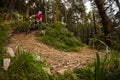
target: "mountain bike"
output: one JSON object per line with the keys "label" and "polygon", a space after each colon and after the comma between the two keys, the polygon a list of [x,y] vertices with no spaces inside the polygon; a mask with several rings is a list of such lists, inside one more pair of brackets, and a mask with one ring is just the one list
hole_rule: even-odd
{"label": "mountain bike", "polygon": [[27,27],[26,30],[26,34],[30,33],[32,31],[40,29],[39,28],[39,24],[36,20],[36,19],[33,18],[29,20],[30,24],[31,25]]}

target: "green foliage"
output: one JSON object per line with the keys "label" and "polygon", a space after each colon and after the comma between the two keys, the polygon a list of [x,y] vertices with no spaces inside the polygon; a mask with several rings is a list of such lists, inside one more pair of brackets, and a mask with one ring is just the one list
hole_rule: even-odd
{"label": "green foliage", "polygon": [[105,62],[106,61],[102,62],[101,63],[100,58],[98,54],[98,53],[96,53],[96,57],[95,66],[95,80],[104,80],[105,75],[104,77],[105,71],[105,69],[106,65],[104,64]]}
{"label": "green foliage", "polygon": [[6,12],[8,11],[8,8],[4,7],[0,7],[0,12],[3,12],[1,13]]}
{"label": "green foliage", "polygon": [[29,22],[25,21],[16,21],[14,22],[10,25],[12,29],[14,32],[15,33],[25,32],[29,25],[30,25]]}
{"label": "green foliage", "polygon": [[0,46],[3,46],[7,40],[8,38],[7,29],[5,27],[1,26],[0,29]]}
{"label": "green foliage", "polygon": [[[118,75],[120,75],[120,66],[119,59],[120,57],[119,52],[115,53],[117,52],[112,52],[111,55],[108,55],[108,52],[106,52],[105,57],[104,56],[103,60],[101,60],[97,52],[97,54],[96,54],[95,69],[95,80],[119,80],[120,78]],[[106,48],[107,50],[107,47]]]}
{"label": "green foliage", "polygon": [[13,59],[12,60],[10,65],[6,73],[6,75],[4,75],[5,80],[50,80],[52,79],[50,75],[46,72],[44,71],[43,67],[47,66],[45,65],[46,64],[41,61],[37,61],[35,60],[35,56],[33,55],[29,52],[20,51],[17,56]]}
{"label": "green foliage", "polygon": [[77,74],[69,71],[67,72],[63,73],[65,74],[59,75],[57,76],[56,80],[80,80],[80,79],[77,75]]}
{"label": "green foliage", "polygon": [[[22,21],[23,19],[23,15],[22,15],[17,12],[5,12],[7,13],[3,13],[2,17],[3,17],[3,20],[11,20]],[[5,16],[3,16],[3,15],[4,15]]]}
{"label": "green foliage", "polygon": [[[92,23],[88,23],[88,21],[85,21],[78,24],[79,25],[78,29],[76,31],[73,31],[76,32],[76,35],[78,35],[81,38],[81,40],[84,43],[88,45],[90,41],[90,38],[93,38],[94,35],[94,28],[93,28],[93,24]],[[74,28],[73,30],[75,30]],[[85,18],[88,19],[88,18]],[[73,27],[74,27],[74,26]],[[77,31],[77,32],[76,32]]]}
{"label": "green foliage", "polygon": [[[77,69],[74,71],[78,76],[80,79],[85,80],[119,80],[120,78],[118,75],[120,75],[120,71],[119,73],[120,70],[120,66],[119,59],[116,55],[115,57],[114,53],[111,54],[114,54],[109,58],[108,56],[103,57],[105,58],[104,59],[100,59],[100,55],[99,57],[98,53],[96,53],[95,67],[94,65],[90,66],[88,66],[81,68]],[[114,59],[113,56],[114,55],[114,56]]]}
{"label": "green foliage", "polygon": [[40,32],[37,33],[37,39],[42,41],[47,44],[63,50],[68,51],[75,51],[79,50],[82,45],[80,41],[81,40],[76,39],[73,34],[74,33],[69,32],[60,22],[54,22],[54,23],[49,26],[48,26],[44,28],[46,32],[44,37],[44,34],[43,36],[39,35]]}
{"label": "green foliage", "polygon": [[120,41],[114,41],[112,48],[114,48],[116,50],[120,50]]}
{"label": "green foliage", "polygon": [[85,67],[79,68],[74,71],[75,74],[82,80],[120,80],[120,75],[119,77],[120,73],[120,64],[119,60],[120,56],[120,53],[116,51],[114,51],[110,54],[112,55],[110,55],[109,56],[107,52],[104,58],[100,58],[100,57],[98,53],[96,53],[95,63],[92,65],[88,65]]}
{"label": "green foliage", "polygon": [[8,37],[8,35],[6,27],[5,27],[1,25],[0,26],[0,57],[2,55],[3,51],[3,47],[7,41]]}
{"label": "green foliage", "polygon": [[8,37],[8,34],[6,28],[4,26],[0,25],[0,73],[0,77],[4,76],[2,75],[1,74],[3,74],[2,69],[3,71],[2,67],[3,63],[4,53],[5,53],[3,47],[7,41]]}
{"label": "green foliage", "polygon": [[10,15],[10,13],[6,13],[6,16],[7,14],[9,18],[9,16],[13,19],[1,20],[2,24],[0,24],[6,28],[6,30],[9,30],[10,34],[12,32],[17,33],[21,32],[25,32],[26,30],[30,25],[31,24],[28,19],[24,18],[25,17],[20,14],[16,12],[12,12]]}
{"label": "green foliage", "polygon": [[74,73],[76,73],[78,77],[82,80],[94,80],[94,69],[93,68],[95,67],[91,66],[84,66],[86,67],[79,68],[74,71]]}
{"label": "green foliage", "polygon": [[[93,48],[100,50],[105,49],[106,48],[104,44],[103,43],[105,42],[105,38],[103,33],[99,32],[99,34],[94,35],[94,38],[91,38],[90,43],[89,41],[89,45]],[[102,42],[102,43],[101,44],[101,42]]]}
{"label": "green foliage", "polygon": [[120,52],[118,51],[114,51],[114,49],[111,53],[109,61],[109,65],[106,73],[108,73],[106,75],[106,79],[111,80],[120,80],[120,75],[119,77],[120,73]]}

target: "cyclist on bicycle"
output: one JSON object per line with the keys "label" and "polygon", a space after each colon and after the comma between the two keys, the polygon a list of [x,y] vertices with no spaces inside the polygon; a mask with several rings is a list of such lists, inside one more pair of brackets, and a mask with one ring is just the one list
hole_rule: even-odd
{"label": "cyclist on bicycle", "polygon": [[39,12],[29,17],[31,18],[35,18],[35,24],[34,22],[35,26],[34,27],[38,29],[39,22],[40,24],[43,18],[42,12],[40,10]]}

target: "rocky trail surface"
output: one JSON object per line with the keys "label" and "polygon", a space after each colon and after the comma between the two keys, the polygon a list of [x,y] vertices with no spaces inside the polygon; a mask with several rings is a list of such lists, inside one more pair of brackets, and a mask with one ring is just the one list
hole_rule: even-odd
{"label": "rocky trail surface", "polygon": [[[27,35],[25,33],[15,34],[11,37],[10,42],[10,43],[6,45],[6,47],[10,47],[14,49],[15,52],[18,48],[23,48],[24,50],[28,50],[35,53],[40,53],[41,57],[41,59],[45,61],[50,67],[51,72],[56,73],[54,72],[61,73],[62,73],[67,70],[72,70],[76,68],[77,67],[83,66],[88,63],[91,62],[95,61],[94,60],[95,54],[95,50],[93,50],[87,47],[83,47],[80,51],[76,52],[66,52],[59,50],[56,49],[41,42],[37,42],[39,41],[35,40],[36,36],[35,38],[35,32],[32,32]],[[99,52],[100,55],[103,55],[104,52]]]}

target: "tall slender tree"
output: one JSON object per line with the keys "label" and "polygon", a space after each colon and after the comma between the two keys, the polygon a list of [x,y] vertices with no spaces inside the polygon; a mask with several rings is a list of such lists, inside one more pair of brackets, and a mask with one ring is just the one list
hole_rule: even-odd
{"label": "tall slender tree", "polygon": [[58,0],[56,0],[56,20],[59,21],[59,11]]}

